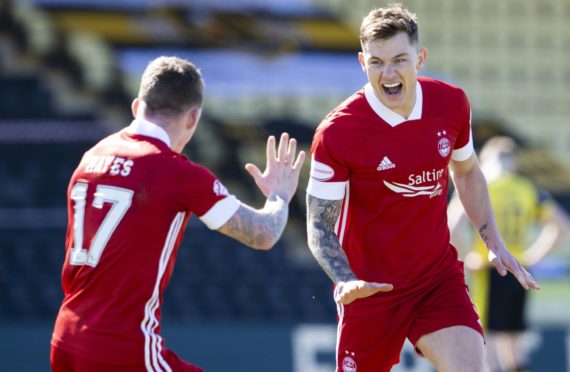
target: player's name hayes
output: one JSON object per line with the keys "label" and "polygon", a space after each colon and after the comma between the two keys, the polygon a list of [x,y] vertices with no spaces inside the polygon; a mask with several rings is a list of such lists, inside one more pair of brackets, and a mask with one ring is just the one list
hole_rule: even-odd
{"label": "player's name hayes", "polygon": [[134,160],[128,160],[124,158],[112,155],[103,155],[101,156],[93,156],[88,163],[85,168],[85,172],[90,173],[105,173],[108,171],[111,176],[120,175],[124,177],[129,175],[134,164]]}

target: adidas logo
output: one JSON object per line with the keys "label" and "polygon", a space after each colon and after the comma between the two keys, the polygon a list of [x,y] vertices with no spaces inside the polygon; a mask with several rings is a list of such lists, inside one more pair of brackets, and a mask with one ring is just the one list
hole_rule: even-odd
{"label": "adidas logo", "polygon": [[377,168],[378,171],[381,171],[394,168],[397,166],[386,156],[385,156],[380,163]]}

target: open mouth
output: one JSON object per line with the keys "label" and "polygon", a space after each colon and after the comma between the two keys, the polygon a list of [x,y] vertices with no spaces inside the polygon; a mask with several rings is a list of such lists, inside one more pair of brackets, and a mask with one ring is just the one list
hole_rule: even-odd
{"label": "open mouth", "polygon": [[386,95],[390,96],[394,96],[399,94],[401,91],[403,87],[402,83],[396,82],[398,83],[385,84],[387,83],[382,84],[382,87]]}

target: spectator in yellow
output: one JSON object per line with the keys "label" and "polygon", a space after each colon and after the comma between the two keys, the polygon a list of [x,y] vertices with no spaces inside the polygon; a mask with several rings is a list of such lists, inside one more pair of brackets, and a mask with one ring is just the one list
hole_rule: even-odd
{"label": "spectator in yellow", "polygon": [[[483,147],[480,154],[481,167],[487,179],[490,196],[498,227],[510,252],[527,268],[537,263],[557,245],[570,228],[569,218],[548,194],[538,191],[528,179],[516,174],[516,142],[509,137],[497,136],[488,140]],[[503,278],[494,269],[487,259],[488,249],[477,233],[469,243],[465,243],[465,230],[471,225],[463,222],[468,220],[459,201],[455,196],[449,205],[448,212],[452,243],[463,253],[466,269],[471,272],[471,297],[477,308],[486,333],[487,364],[490,371],[528,371],[528,353],[520,342],[522,336],[526,328],[524,311],[527,297],[526,292],[511,274]],[[536,233],[532,234],[538,225],[539,229]]]}

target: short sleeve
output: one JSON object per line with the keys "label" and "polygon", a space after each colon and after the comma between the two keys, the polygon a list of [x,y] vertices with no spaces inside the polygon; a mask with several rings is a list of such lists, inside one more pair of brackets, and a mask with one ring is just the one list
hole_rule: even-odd
{"label": "short sleeve", "polygon": [[332,127],[328,126],[318,128],[313,139],[311,151],[311,160],[310,177],[307,188],[307,193],[320,199],[333,200],[339,200],[344,197],[349,174],[349,170],[347,166],[342,163],[342,157],[339,151],[343,148],[340,146],[335,146],[335,134]]}
{"label": "short sleeve", "polygon": [[199,217],[202,222],[211,229],[214,230],[219,228],[227,222],[235,213],[239,207],[240,203],[234,195],[229,195],[215,203],[206,213]]}
{"label": "short sleeve", "polygon": [[462,93],[461,102],[458,106],[459,110],[458,114],[459,126],[459,133],[457,137],[452,155],[452,159],[456,161],[463,161],[469,158],[474,152],[471,122],[472,116],[469,102],[467,97],[463,91]]}
{"label": "short sleeve", "polygon": [[206,168],[188,161],[182,167],[179,179],[181,186],[180,190],[182,202],[185,208],[196,214],[205,225],[212,230],[217,229],[227,222],[235,213],[238,209],[240,205],[240,201],[233,195],[229,194],[228,190],[214,174]]}

